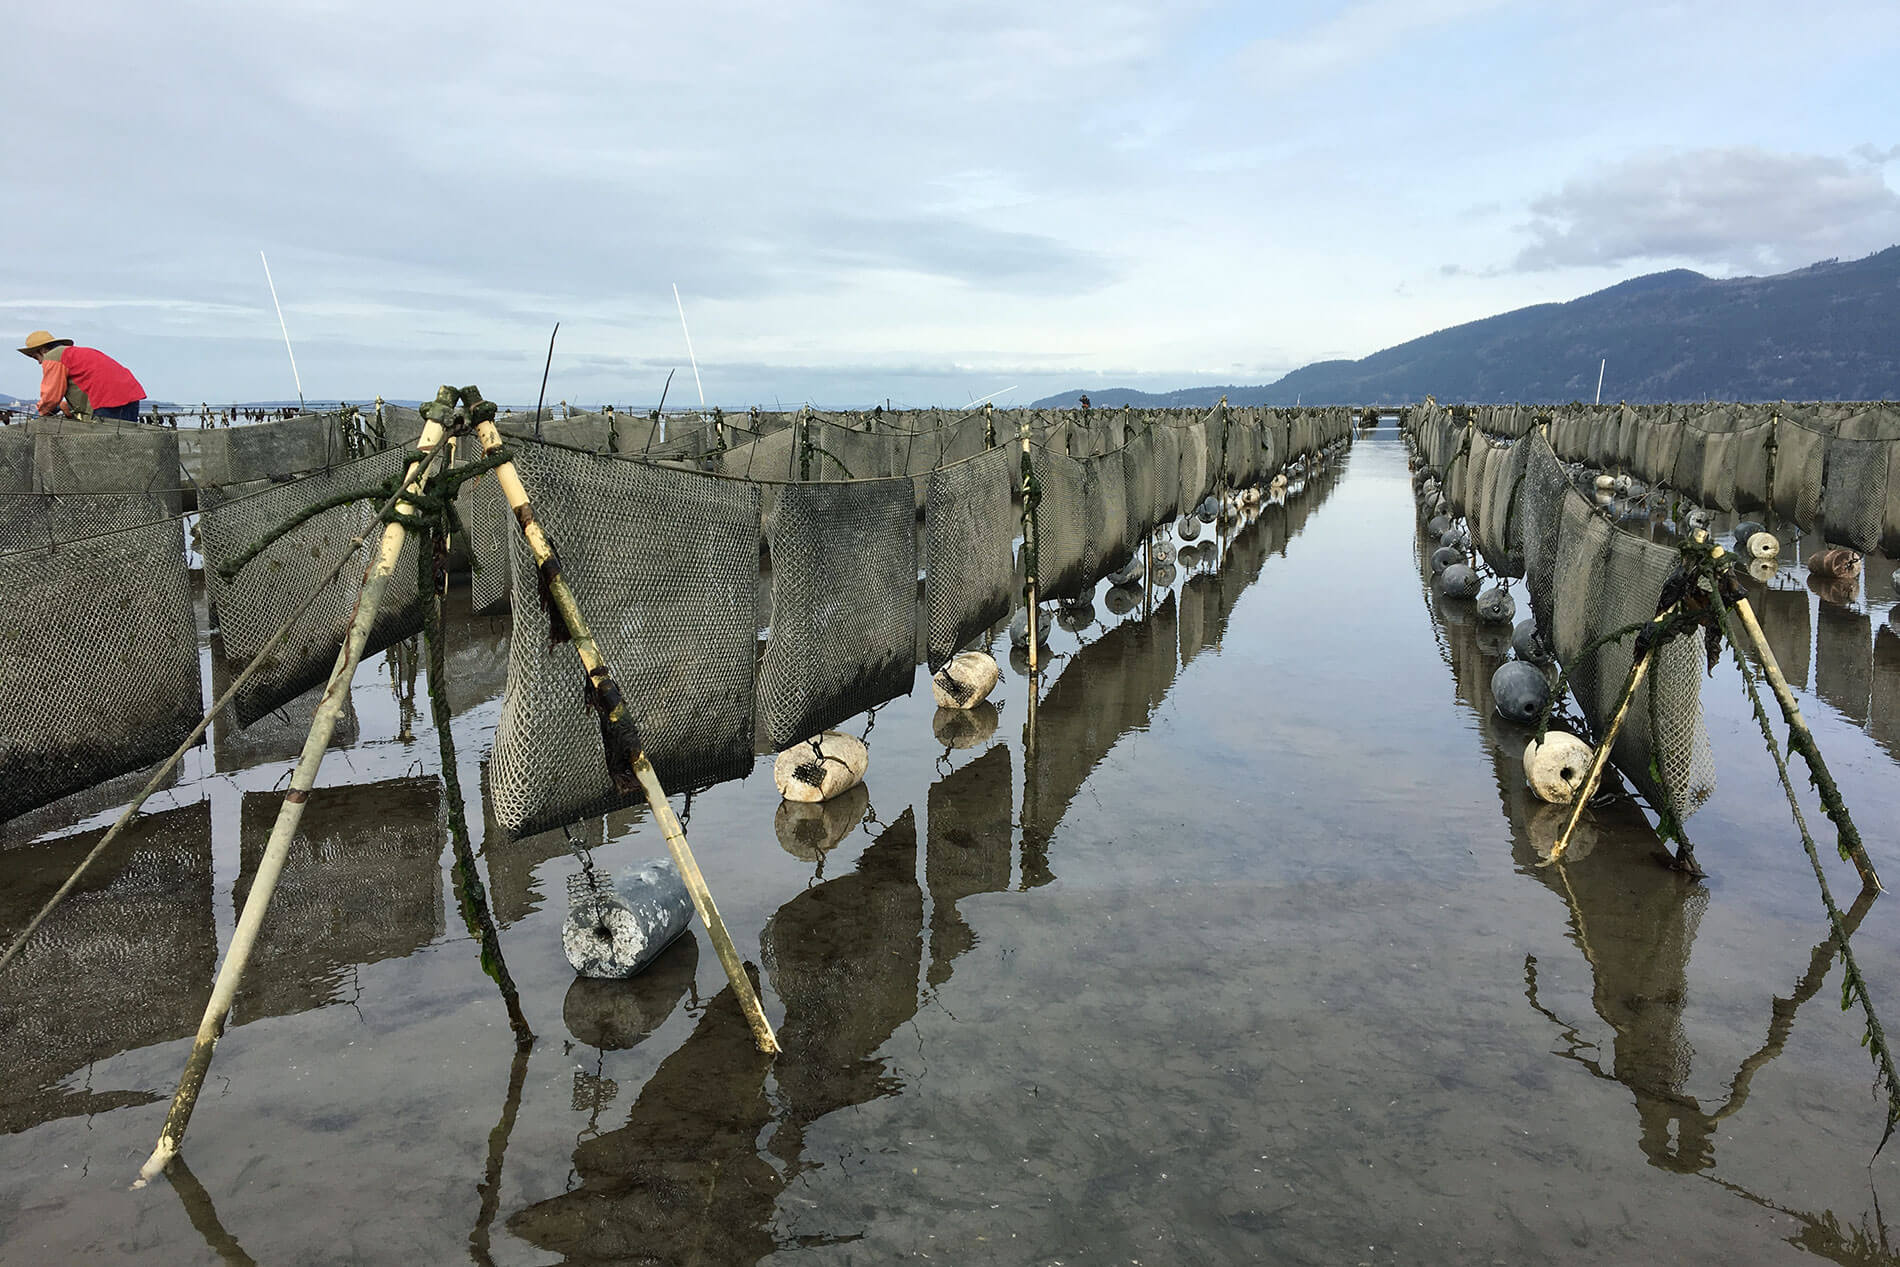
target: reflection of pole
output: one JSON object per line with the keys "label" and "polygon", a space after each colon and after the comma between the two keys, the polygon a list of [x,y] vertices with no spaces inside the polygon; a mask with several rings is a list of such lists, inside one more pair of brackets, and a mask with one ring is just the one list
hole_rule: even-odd
{"label": "reflection of pole", "polygon": [[[140,1170],[139,1186],[159,1174],[177,1153],[273,893],[362,654],[384,592],[396,566],[407,535],[403,520],[417,512],[407,500],[397,499],[392,520],[384,526],[376,559],[366,575],[350,626],[321,699],[220,970],[155,1149]],[[421,455],[406,469],[404,492],[418,496],[445,432],[439,422],[427,421],[417,444]]]}
{"label": "reflection of pole", "polygon": [[[631,715],[563,573],[551,542],[537,519],[512,460],[495,468],[496,478],[517,520],[555,609],[574,645],[586,675],[590,695],[597,700],[608,736],[609,772],[618,789],[630,772],[644,796],[743,1009],[761,1052],[777,1053],[778,1043],[694,857],[680,822],[672,811],[651,762],[639,744]],[[491,421],[482,421],[477,428],[487,455],[502,449],[504,439]],[[628,770],[614,767],[619,759],[625,759]],[[627,752],[616,751],[624,742]]]}
{"label": "reflection of pole", "polygon": [[529,1062],[529,1048],[518,1046],[511,1065],[509,1082],[501,1116],[490,1136],[483,1181],[478,1190],[481,1196],[476,1225],[471,1231],[469,1241],[471,1255],[479,1263],[492,1263],[490,1248],[490,1229],[499,1206],[502,1165],[519,1108]]}
{"label": "reflection of pole", "polygon": [[176,1158],[171,1165],[168,1177],[183,1206],[192,1225],[222,1262],[238,1267],[255,1267],[255,1261],[243,1248],[236,1238],[221,1222],[210,1195],[186,1164],[183,1158]]}
{"label": "reflection of pole", "polygon": [[[1038,573],[1035,494],[1032,462],[1029,413],[1025,410],[1019,428],[1022,457],[1021,479],[1023,500],[1023,519],[1027,645],[1027,659],[1032,674],[1038,671]],[[1032,683],[1031,689],[1032,709],[1035,691]]]}

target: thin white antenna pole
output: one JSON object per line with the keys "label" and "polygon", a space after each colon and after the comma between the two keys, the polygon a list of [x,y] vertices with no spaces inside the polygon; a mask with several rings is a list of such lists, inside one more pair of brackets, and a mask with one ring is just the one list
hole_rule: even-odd
{"label": "thin white antenna pole", "polygon": [[1017,385],[1013,385],[991,393],[983,397],[972,400],[967,408],[979,404],[984,403],[996,397],[1011,391],[1015,390]]}
{"label": "thin white antenna pole", "polygon": [[266,258],[264,253],[260,248],[260,254],[274,306],[279,319],[299,398],[300,408],[304,406],[304,397],[291,343]]}
{"label": "thin white antenna pole", "polygon": [[1601,394],[1604,375],[1607,364],[1607,358],[1604,358],[1600,363],[1599,381],[1597,386],[1595,403],[1600,405],[1601,399]]}
{"label": "thin white antenna pole", "polygon": [[689,353],[689,359],[692,363],[701,409],[705,407],[703,387],[697,365],[684,312],[677,285],[673,283],[673,290],[682,323],[682,327]]}

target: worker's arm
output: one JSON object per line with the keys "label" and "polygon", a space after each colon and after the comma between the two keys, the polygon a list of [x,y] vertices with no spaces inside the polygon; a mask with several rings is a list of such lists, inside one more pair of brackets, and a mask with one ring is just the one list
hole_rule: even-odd
{"label": "worker's arm", "polygon": [[71,415],[71,411],[65,400],[69,382],[68,368],[59,360],[49,358],[41,360],[42,378],[40,390],[39,411],[43,416],[61,412]]}

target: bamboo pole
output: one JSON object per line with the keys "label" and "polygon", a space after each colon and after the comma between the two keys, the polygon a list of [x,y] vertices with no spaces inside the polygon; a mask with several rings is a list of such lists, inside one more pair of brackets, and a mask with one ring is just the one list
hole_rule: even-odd
{"label": "bamboo pole", "polygon": [[[631,768],[711,940],[743,1009],[760,1051],[773,1054],[780,1050],[771,1026],[697,864],[686,837],[646,754],[637,748],[630,755]],[[512,460],[497,467],[494,472],[547,586],[556,611],[565,625],[594,694],[613,701],[605,718],[609,725],[626,724],[629,719],[608,665],[559,566],[552,544],[538,520]],[[485,454],[492,454],[503,447],[503,438],[490,420],[477,424]]]}
{"label": "bamboo pole", "polygon": [[[134,1187],[146,1185],[176,1156],[287,855],[349,689],[385,589],[399,558],[407,533],[401,522],[386,523],[375,560],[367,572],[346,637],[321,699],[201,1021],[191,1051],[153,1153],[142,1167]],[[404,479],[404,493],[420,493],[425,473],[445,435],[441,424],[428,421],[417,444],[422,454],[408,466]],[[398,498],[395,507],[398,516],[413,511],[406,499]]]}
{"label": "bamboo pole", "polygon": [[1031,499],[1030,465],[1032,461],[1029,413],[1025,411],[1018,428],[1024,467],[1022,480],[1024,549],[1023,553],[1026,571],[1027,659],[1032,674],[1038,671],[1038,610],[1039,598],[1035,564],[1036,538]]}
{"label": "bamboo pole", "polygon": [[[1632,665],[1614,711],[1601,741],[1594,752],[1584,780],[1572,800],[1571,809],[1562,831],[1552,847],[1549,857],[1538,865],[1549,866],[1561,862],[1590,799],[1594,794],[1609,760],[1616,739],[1631,707],[1636,693],[1647,673],[1658,648],[1652,644],[1645,653],[1637,657]],[[1659,614],[1650,628],[1662,621],[1663,615]]]}

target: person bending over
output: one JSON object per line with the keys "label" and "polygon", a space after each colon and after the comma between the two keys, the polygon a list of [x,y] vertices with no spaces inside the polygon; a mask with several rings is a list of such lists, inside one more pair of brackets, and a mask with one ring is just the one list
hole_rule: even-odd
{"label": "person bending over", "polygon": [[43,330],[31,333],[20,351],[41,364],[40,415],[62,414],[70,418],[89,414],[102,419],[136,421],[145,393],[137,379],[120,363],[96,349],[74,346],[71,339],[60,339]]}

